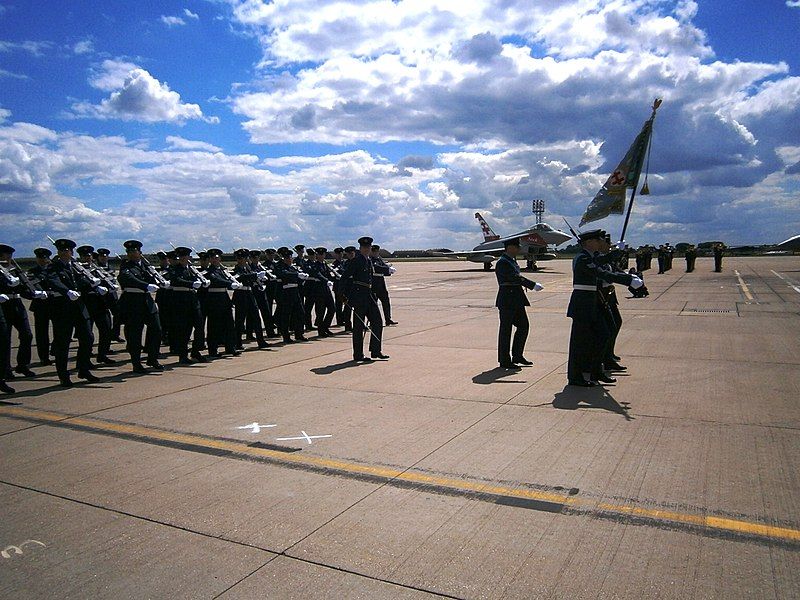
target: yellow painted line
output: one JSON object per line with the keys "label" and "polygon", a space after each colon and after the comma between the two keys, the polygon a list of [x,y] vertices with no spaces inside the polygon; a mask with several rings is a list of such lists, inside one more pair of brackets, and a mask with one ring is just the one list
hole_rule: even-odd
{"label": "yellow painted line", "polygon": [[551,492],[444,477],[412,471],[295,453],[287,453],[267,448],[252,447],[243,442],[215,439],[193,434],[166,431],[141,425],[109,422],[89,417],[74,417],[54,412],[14,406],[0,406],[0,415],[56,424],[61,423],[82,427],[100,432],[115,433],[148,439],[203,447],[255,458],[264,458],[288,464],[331,470],[353,475],[365,475],[422,485],[435,486],[459,492],[467,492],[555,503],[590,513],[596,511],[702,527],[714,530],[795,542],[800,542],[800,529],[772,526],[755,522],[708,515],[701,515],[658,509],[600,502]]}
{"label": "yellow painted line", "polygon": [[733,271],[736,275],[740,286],[744,294],[748,301],[753,301],[754,299],[746,283],[745,283],[738,270]]}

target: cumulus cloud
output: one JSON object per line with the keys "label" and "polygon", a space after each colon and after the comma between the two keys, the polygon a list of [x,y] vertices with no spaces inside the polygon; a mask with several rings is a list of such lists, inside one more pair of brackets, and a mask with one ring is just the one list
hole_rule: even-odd
{"label": "cumulus cloud", "polygon": [[221,152],[221,148],[206,142],[186,139],[179,136],[167,136],[166,141],[170,149],[179,150],[213,152]]}
{"label": "cumulus cloud", "polygon": [[182,26],[186,24],[185,20],[180,17],[176,16],[166,16],[162,15],[160,18],[161,22],[168,27]]}
{"label": "cumulus cloud", "polygon": [[92,74],[89,84],[98,89],[111,92],[110,96],[104,99],[98,104],[80,102],[73,105],[73,111],[76,116],[110,119],[132,120],[146,122],[174,122],[179,124],[191,119],[197,119],[212,123],[218,122],[218,117],[205,117],[199,105],[181,102],[180,94],[170,89],[168,85],[157,80],[147,71],[131,63],[114,60],[105,60],[100,69]]}
{"label": "cumulus cloud", "polygon": [[193,12],[187,8],[184,8],[183,12],[184,16],[190,19],[195,20],[199,20],[199,15]]}

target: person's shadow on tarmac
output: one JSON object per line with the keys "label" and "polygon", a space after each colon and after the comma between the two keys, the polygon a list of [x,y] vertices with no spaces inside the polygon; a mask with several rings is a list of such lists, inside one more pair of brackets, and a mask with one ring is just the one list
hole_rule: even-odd
{"label": "person's shadow on tarmac", "polygon": [[522,369],[506,369],[499,367],[494,368],[475,375],[472,379],[473,383],[485,385],[496,383],[527,383],[527,381],[503,379],[505,377],[519,374]]}
{"label": "person's shadow on tarmac", "polygon": [[562,391],[555,394],[552,404],[554,408],[563,410],[590,409],[603,409],[621,415],[628,421],[635,419],[628,413],[629,407],[627,402],[620,403],[616,401],[606,388],[602,386],[587,388],[566,385]]}

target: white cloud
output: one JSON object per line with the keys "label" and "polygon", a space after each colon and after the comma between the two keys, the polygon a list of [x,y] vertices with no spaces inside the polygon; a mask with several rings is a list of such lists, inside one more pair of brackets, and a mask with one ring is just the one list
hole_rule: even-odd
{"label": "white cloud", "polygon": [[94,50],[94,45],[92,39],[86,38],[75,43],[71,50],[76,54],[80,55],[92,53]]}
{"label": "white cloud", "polygon": [[166,16],[162,15],[160,18],[161,22],[168,27],[182,26],[186,24],[185,20],[180,17],[176,16]]}
{"label": "white cloud", "polygon": [[199,20],[199,15],[193,12],[187,8],[184,8],[183,13],[186,17],[195,20]]}
{"label": "white cloud", "polygon": [[110,96],[96,105],[85,102],[75,103],[72,108],[76,116],[106,119],[117,119],[147,122],[172,122],[181,123],[191,119],[197,119],[212,123],[219,122],[218,117],[205,117],[199,105],[181,102],[180,94],[170,89],[168,85],[157,80],[147,71],[131,63],[115,60],[107,60],[102,63],[100,70],[93,73],[89,84],[98,89],[111,92]]}
{"label": "white cloud", "polygon": [[30,78],[26,75],[17,73],[3,69],[0,69],[0,78],[26,79]]}
{"label": "white cloud", "polygon": [[792,8],[800,8],[800,0],[786,0],[786,6]]}
{"label": "white cloud", "polygon": [[13,42],[0,40],[0,52],[11,52],[19,50],[26,52],[36,57],[40,57],[44,55],[44,51],[48,49],[52,46],[52,43],[47,41],[33,41]]}
{"label": "white cloud", "polygon": [[208,152],[222,152],[221,148],[218,147],[206,142],[186,139],[178,136],[167,136],[166,141],[170,149],[177,150],[197,151]]}

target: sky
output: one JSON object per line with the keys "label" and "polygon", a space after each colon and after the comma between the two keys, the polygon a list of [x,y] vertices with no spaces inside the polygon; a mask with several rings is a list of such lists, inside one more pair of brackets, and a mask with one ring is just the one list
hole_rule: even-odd
{"label": "sky", "polygon": [[[562,228],[564,216],[574,225],[640,130],[655,96],[665,99],[655,121],[648,180],[650,196],[637,196],[626,240],[631,244],[721,240],[731,245],[777,243],[800,231],[800,0],[300,0],[64,1],[0,0],[0,239],[26,257],[50,235],[119,250],[124,239],[139,238],[151,252],[174,244],[222,248],[349,244],[366,234],[388,249],[471,248],[482,240],[474,212],[480,211],[497,233],[511,233],[534,224],[530,201],[545,199],[547,223]],[[618,236],[622,219],[614,215],[596,223]]]}

